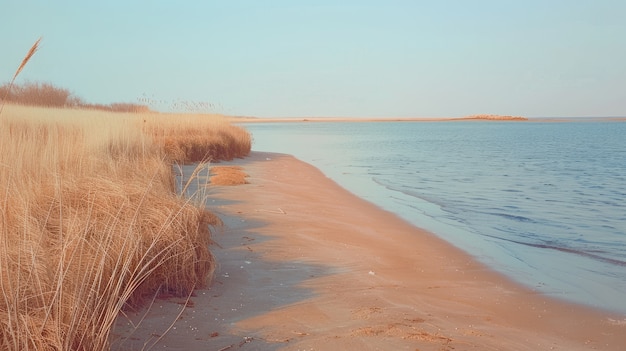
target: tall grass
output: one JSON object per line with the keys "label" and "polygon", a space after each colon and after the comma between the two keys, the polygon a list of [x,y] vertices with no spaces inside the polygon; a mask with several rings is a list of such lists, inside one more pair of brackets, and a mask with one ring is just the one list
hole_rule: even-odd
{"label": "tall grass", "polygon": [[146,115],[151,117],[145,118],[143,129],[145,133],[152,136],[157,143],[163,145],[165,151],[173,161],[183,163],[196,162],[204,160],[229,160],[249,154],[251,147],[251,137],[247,130],[230,124],[227,119],[219,115],[193,114],[174,115],[162,114]]}
{"label": "tall grass", "polygon": [[[208,248],[210,241],[210,226],[218,225],[219,219],[207,211],[201,203],[177,194],[173,178],[171,159],[196,160],[196,155],[178,154],[178,146],[175,157],[167,154],[168,145],[186,145],[176,139],[176,123],[171,119],[187,117],[36,108],[8,105],[0,121],[0,292],[0,350],[104,350],[109,348],[109,335],[114,322],[122,308],[142,305],[145,300],[159,291],[182,296],[208,283],[216,264]],[[211,137],[215,128],[227,134],[226,124],[205,122],[195,129],[205,129],[205,135]],[[235,127],[233,139],[245,138]],[[212,151],[211,140],[199,142]],[[235,157],[248,153],[229,152],[223,153]],[[224,142],[221,135],[215,142],[221,146]],[[191,127],[183,123],[180,130]]]}

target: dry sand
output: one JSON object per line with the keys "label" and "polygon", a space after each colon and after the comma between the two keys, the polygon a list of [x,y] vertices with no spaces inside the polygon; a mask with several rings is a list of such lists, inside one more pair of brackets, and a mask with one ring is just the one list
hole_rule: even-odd
{"label": "dry sand", "polygon": [[127,316],[136,324],[143,319],[135,331],[126,318],[120,318],[114,334],[114,349],[140,349],[154,344],[153,350],[516,350],[624,350],[626,346],[626,321],[624,317],[552,299],[516,284],[487,268],[453,246],[344,190],[315,168],[288,155],[253,152],[249,158],[224,164],[242,166],[250,183],[233,187],[212,186],[209,207],[225,221],[224,229],[215,233],[213,251],[221,264],[210,288],[196,291],[185,306],[185,299],[157,299],[147,313],[132,313]]}

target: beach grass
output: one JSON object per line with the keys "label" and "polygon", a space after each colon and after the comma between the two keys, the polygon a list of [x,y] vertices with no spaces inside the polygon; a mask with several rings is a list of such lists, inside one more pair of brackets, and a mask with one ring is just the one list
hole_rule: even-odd
{"label": "beach grass", "polygon": [[188,296],[194,288],[205,286],[211,279],[216,263],[209,250],[211,227],[219,225],[219,219],[204,208],[205,195],[183,196],[177,192],[172,170],[173,162],[195,162],[242,157],[250,151],[250,137],[244,129],[231,126],[219,116],[115,113],[101,111],[28,107],[7,104],[0,118],[0,273],[0,350],[105,350],[109,348],[111,328],[122,310],[141,306],[158,294]]}
{"label": "beach grass", "polygon": [[243,168],[238,166],[215,166],[211,168],[210,172],[211,176],[210,179],[210,183],[214,185],[225,185],[229,186],[236,185],[246,184],[249,182],[245,179],[249,176],[243,170]]}
{"label": "beach grass", "polygon": [[247,154],[251,148],[251,138],[249,132],[241,127],[233,126],[225,117],[218,115],[188,114],[170,115],[166,114],[162,115],[147,114],[143,115],[154,118],[143,118],[143,132],[153,137],[158,144],[163,145],[165,151],[172,161],[183,163],[196,162],[204,160],[229,160]]}

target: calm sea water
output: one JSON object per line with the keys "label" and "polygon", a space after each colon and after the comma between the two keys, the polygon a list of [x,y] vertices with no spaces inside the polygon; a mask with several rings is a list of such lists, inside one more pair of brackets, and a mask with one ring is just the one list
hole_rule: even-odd
{"label": "calm sea water", "polygon": [[569,300],[626,314],[626,122],[455,122],[305,123],[249,124],[245,126],[254,136],[253,150],[287,153],[316,166],[328,176],[355,194],[399,215],[419,227],[427,229],[466,251],[493,268],[538,291]]}

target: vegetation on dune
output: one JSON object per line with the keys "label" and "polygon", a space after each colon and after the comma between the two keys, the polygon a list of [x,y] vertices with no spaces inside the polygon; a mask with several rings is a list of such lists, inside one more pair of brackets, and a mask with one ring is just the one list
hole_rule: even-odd
{"label": "vegetation on dune", "polygon": [[[43,84],[14,85],[15,80],[38,48],[40,39],[31,47],[9,83],[0,88],[0,288],[0,350],[104,350],[109,348],[109,336],[116,319],[124,307],[142,305],[145,300],[161,292],[183,296],[206,284],[213,274],[215,262],[209,250],[210,227],[220,224],[219,219],[204,208],[203,193],[188,197],[177,194],[172,171],[172,161],[201,161],[244,156],[250,152],[250,135],[240,128],[231,126],[216,118],[198,117],[186,120],[185,128],[173,121],[184,117],[149,113],[112,113],[92,110],[58,109],[23,106],[86,107],[84,103],[66,90]],[[99,110],[138,111],[133,104],[114,104]],[[195,132],[192,147],[181,141],[193,124]]]}
{"label": "vegetation on dune", "polygon": [[172,161],[195,162],[201,160],[240,157],[250,152],[250,136],[244,129],[232,126],[216,116],[116,113],[68,109],[56,109],[7,105],[0,119],[0,288],[0,349],[25,350],[108,350],[110,331],[120,311],[129,306],[139,306],[160,292],[182,296],[207,283],[215,267],[214,259],[209,251],[210,226],[219,225],[219,219],[204,209],[202,193],[189,199],[177,194],[172,173]]}
{"label": "vegetation on dune", "polygon": [[64,108],[89,109],[116,112],[124,112],[143,113],[150,112],[149,107],[141,104],[129,103],[95,104],[86,102],[81,98],[75,95],[67,89],[58,87],[50,83],[32,82],[28,82],[21,84],[15,84],[11,82],[0,86],[0,95],[5,103],[33,106]]}
{"label": "vegetation on dune", "polygon": [[144,105],[129,103],[115,103],[107,105],[87,103],[77,96],[74,95],[67,89],[57,87],[49,83],[36,83],[28,82],[20,85],[15,83],[16,79],[30,60],[38,50],[42,38],[38,38],[29,50],[23,59],[9,82],[0,86],[0,115],[4,109],[4,106],[8,103],[31,106],[55,107],[92,109],[116,112],[150,112],[149,108]]}
{"label": "vegetation on dune", "polygon": [[228,160],[248,154],[251,149],[251,138],[249,132],[241,127],[231,125],[225,117],[218,115],[187,114],[181,115],[166,115],[146,115],[143,125],[143,132],[153,137],[154,141],[163,146],[166,153],[171,160],[182,163],[198,162],[204,160]]}
{"label": "vegetation on dune", "polygon": [[59,88],[47,83],[26,83],[22,85],[17,85],[12,83],[0,86],[0,96],[4,96],[7,103],[13,105],[49,107],[66,109],[63,114],[77,117],[82,116],[90,117],[94,114],[84,114],[81,109],[123,113],[141,114],[141,125],[141,129],[157,143],[162,145],[170,161],[183,163],[198,162],[209,160],[228,160],[245,155],[250,151],[251,141],[249,133],[243,128],[231,125],[225,117],[220,115],[198,114],[164,114],[151,111],[147,106],[129,103],[115,103],[107,105],[91,104],[83,102],[80,98],[74,96],[67,89]]}

